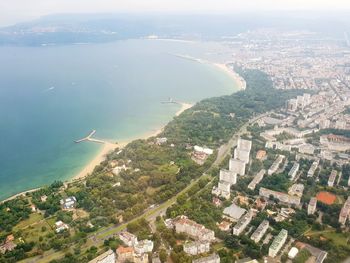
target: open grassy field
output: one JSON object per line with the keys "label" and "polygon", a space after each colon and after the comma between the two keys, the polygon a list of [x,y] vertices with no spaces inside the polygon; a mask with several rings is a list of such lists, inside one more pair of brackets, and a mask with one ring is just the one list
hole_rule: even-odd
{"label": "open grassy field", "polygon": [[312,231],[305,233],[306,236],[321,237],[327,239],[331,241],[335,244],[337,245],[341,245],[348,246],[350,249],[350,233],[343,233],[345,232],[337,233],[335,229],[329,228],[326,229],[322,231]]}

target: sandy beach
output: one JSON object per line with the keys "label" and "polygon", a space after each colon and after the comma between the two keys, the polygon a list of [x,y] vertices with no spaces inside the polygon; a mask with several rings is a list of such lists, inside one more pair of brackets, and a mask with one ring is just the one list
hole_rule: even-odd
{"label": "sandy beach", "polygon": [[244,90],[246,87],[246,83],[244,79],[237,73],[232,69],[227,66],[228,63],[217,63],[210,61],[186,55],[178,54],[172,54],[175,56],[184,59],[189,60],[203,64],[206,64],[211,65],[219,69],[225,73],[235,81],[238,85],[239,90]]}
{"label": "sandy beach", "polygon": [[216,63],[210,63],[214,66],[223,71],[227,74],[237,83],[238,83],[239,89],[240,90],[245,90],[246,86],[246,83],[244,79],[237,73],[233,70],[229,68],[226,64]]}
{"label": "sandy beach", "polygon": [[[151,137],[156,136],[162,132],[164,128],[165,127],[161,127],[161,128],[148,132],[147,132],[143,135],[136,138],[133,138],[126,141],[123,141],[116,143],[105,142],[103,146],[99,153],[84,167],[80,172],[71,179],[72,181],[79,180],[84,178],[93,172],[94,168],[106,159],[106,156],[111,152],[117,148],[121,149],[125,147],[127,144],[136,139],[146,139]],[[190,108],[194,105],[193,104],[181,102],[181,104],[180,102],[181,108],[176,112],[175,116],[179,116],[181,113]],[[92,142],[84,142],[87,143],[94,143]]]}

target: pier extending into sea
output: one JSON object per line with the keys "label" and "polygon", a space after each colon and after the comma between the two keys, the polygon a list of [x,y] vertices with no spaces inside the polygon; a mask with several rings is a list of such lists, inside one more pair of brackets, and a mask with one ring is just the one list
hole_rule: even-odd
{"label": "pier extending into sea", "polygon": [[93,136],[96,132],[96,130],[92,130],[89,134],[89,135],[81,139],[75,141],[75,143],[80,143],[86,141],[88,141],[98,143],[104,144],[108,142],[102,140],[93,138]]}

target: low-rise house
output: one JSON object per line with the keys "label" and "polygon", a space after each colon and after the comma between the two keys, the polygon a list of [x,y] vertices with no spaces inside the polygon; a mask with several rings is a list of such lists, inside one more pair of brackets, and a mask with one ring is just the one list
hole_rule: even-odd
{"label": "low-rise house", "polygon": [[233,228],[233,235],[240,235],[249,224],[251,222],[253,215],[254,214],[250,211],[249,211],[239,219]]}
{"label": "low-rise house", "polygon": [[334,186],[334,182],[335,182],[337,176],[337,172],[336,170],[332,170],[332,171],[329,177],[328,181],[328,185],[329,187],[333,187]]}
{"label": "low-rise house", "polygon": [[189,235],[190,237],[203,241],[210,241],[210,242],[215,240],[215,235],[214,231],[210,230],[199,224],[189,219],[185,216],[179,216],[175,221],[174,219],[175,231],[178,233],[185,233]]}
{"label": "low-rise house", "polygon": [[209,155],[213,154],[213,150],[208,148],[202,147],[196,145],[195,147],[194,145],[194,151],[198,153],[203,153],[207,155]]}
{"label": "low-rise house", "polygon": [[279,234],[275,237],[270,247],[269,248],[269,252],[268,254],[269,256],[274,258],[278,253],[285,243],[287,239],[288,235],[288,234],[287,230],[283,229],[282,229]]}
{"label": "low-rise house", "polygon": [[226,221],[222,221],[219,225],[218,223],[218,228],[222,231],[226,232],[230,230],[231,222]]}
{"label": "low-rise house", "polygon": [[268,175],[271,175],[275,173],[278,169],[283,160],[284,160],[285,156],[281,155],[279,155],[271,166],[268,170]]}
{"label": "low-rise house", "polygon": [[153,241],[149,240],[141,240],[134,245],[134,249],[135,253],[140,254],[152,252],[154,246]]}
{"label": "low-rise house", "polygon": [[36,212],[37,210],[36,206],[33,204],[31,206],[31,210],[32,212]]}
{"label": "low-rise house", "polygon": [[0,245],[0,253],[5,254],[6,252],[13,251],[16,247],[17,245],[12,241],[8,241],[10,242],[5,242],[4,244]]}
{"label": "low-rise house", "polygon": [[117,257],[117,263],[132,262],[134,261],[134,255],[135,257],[134,250],[132,247],[127,247],[119,246],[116,251]]}
{"label": "low-rise house", "polygon": [[259,150],[256,155],[256,159],[261,160],[262,160],[266,157],[266,153],[267,154],[265,150]]}
{"label": "low-rise house", "polygon": [[199,259],[193,260],[192,263],[220,263],[220,257],[216,254],[214,254],[207,257],[204,257]]}
{"label": "low-rise house", "polygon": [[124,163],[122,166],[117,166],[113,168],[112,172],[114,175],[118,175],[121,173],[119,172],[125,171],[129,169]]}
{"label": "low-rise house", "polygon": [[222,205],[222,201],[218,198],[217,197],[213,197],[212,203],[217,207],[220,207]]}
{"label": "low-rise house", "polygon": [[254,232],[251,237],[252,240],[256,243],[258,243],[265,234],[269,227],[269,221],[265,220],[263,220],[256,230]]}
{"label": "low-rise house", "polygon": [[283,203],[289,205],[300,205],[300,201],[301,201],[300,197],[296,196],[292,196],[285,193],[275,191],[265,188],[261,187],[259,190],[259,195],[265,198],[269,199],[271,196]]}
{"label": "low-rise house", "polygon": [[312,197],[309,202],[307,210],[308,215],[311,215],[315,213],[317,205],[317,198],[313,197]]}
{"label": "low-rise house", "polygon": [[69,229],[68,225],[61,221],[58,221],[55,223],[56,233],[59,233],[65,230],[68,230]]}
{"label": "low-rise house", "polygon": [[94,259],[88,262],[91,263],[115,263],[116,261],[116,255],[110,248],[109,250],[105,252],[99,256]]}
{"label": "low-rise house", "polygon": [[76,199],[74,196],[70,196],[72,197],[68,197],[60,200],[60,205],[61,203],[62,208],[66,210],[75,208],[77,200]]}
{"label": "low-rise house", "polygon": [[167,143],[168,139],[165,137],[160,137],[162,138],[157,137],[155,142],[157,145],[161,145]]}
{"label": "low-rise house", "polygon": [[243,215],[246,211],[247,210],[240,207],[233,203],[228,207],[226,207],[223,211],[224,217],[230,220],[231,221],[238,221]]}
{"label": "low-rise house", "polygon": [[40,197],[41,202],[46,202],[46,201],[48,197],[45,195],[44,195]]}
{"label": "low-rise house", "polygon": [[197,241],[193,242],[185,243],[183,246],[184,252],[191,255],[196,255],[209,252],[210,250],[210,243],[206,241],[202,242],[203,241]]}
{"label": "low-rise house", "polygon": [[134,235],[126,231],[123,231],[119,233],[119,239],[126,245],[130,247],[131,247],[135,246],[138,242],[137,237]]}
{"label": "low-rise house", "polygon": [[292,181],[295,180],[296,177],[299,170],[300,165],[298,164],[300,163],[295,162],[292,167],[288,174],[288,175]]}
{"label": "low-rise house", "polygon": [[266,172],[267,171],[263,169],[261,170],[254,176],[253,180],[249,183],[248,188],[252,190],[254,190],[257,184],[259,184],[263,178]]}

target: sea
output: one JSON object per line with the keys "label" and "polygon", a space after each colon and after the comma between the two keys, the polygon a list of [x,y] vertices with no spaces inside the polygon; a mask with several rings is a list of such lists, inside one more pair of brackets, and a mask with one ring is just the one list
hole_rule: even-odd
{"label": "sea", "polygon": [[238,90],[238,84],[229,75],[212,65],[182,58],[177,55],[185,55],[217,62],[224,62],[231,59],[230,49],[216,42],[193,42],[187,41],[138,39],[96,44],[83,43],[66,45],[49,45],[34,47],[16,47],[8,46],[0,47],[0,200],[20,192],[49,184],[56,180],[68,180],[78,173],[98,153],[102,146],[91,142],[78,143],[73,142],[87,135],[93,130],[97,130],[94,137],[114,142],[129,140],[157,130],[171,120],[179,109],[180,105],[160,103],[171,98],[181,102],[195,103],[205,98],[230,94]]}

